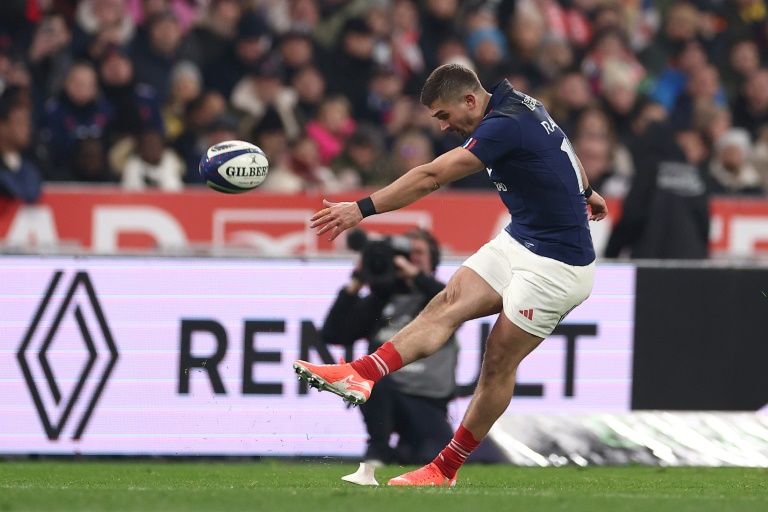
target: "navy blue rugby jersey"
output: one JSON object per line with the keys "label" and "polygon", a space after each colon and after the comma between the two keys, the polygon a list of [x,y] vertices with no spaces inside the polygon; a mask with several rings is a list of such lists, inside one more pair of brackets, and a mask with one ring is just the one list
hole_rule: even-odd
{"label": "navy blue rugby jersey", "polygon": [[483,162],[485,169],[511,215],[511,221],[505,230],[514,238],[534,253],[576,266],[588,265],[596,259],[590,231],[581,175],[573,149],[568,139],[540,102],[518,91],[505,79],[490,89],[491,97],[483,120],[463,145]]}

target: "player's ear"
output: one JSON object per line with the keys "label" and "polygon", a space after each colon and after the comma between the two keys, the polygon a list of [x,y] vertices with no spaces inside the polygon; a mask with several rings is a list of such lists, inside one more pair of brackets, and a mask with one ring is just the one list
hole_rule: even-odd
{"label": "player's ear", "polygon": [[465,105],[466,104],[471,111],[476,105],[476,98],[474,94],[470,93],[469,93],[464,96]]}

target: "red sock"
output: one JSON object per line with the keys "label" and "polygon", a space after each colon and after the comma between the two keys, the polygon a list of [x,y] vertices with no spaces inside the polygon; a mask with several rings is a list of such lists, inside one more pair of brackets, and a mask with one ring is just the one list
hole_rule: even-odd
{"label": "red sock", "polygon": [[352,368],[358,372],[364,378],[376,382],[389,373],[399,370],[403,365],[402,358],[395,348],[391,341],[387,341],[372,354],[364,356],[351,363]]}
{"label": "red sock", "polygon": [[454,478],[459,468],[466,460],[469,455],[476,449],[481,440],[476,440],[470,431],[460,425],[455,434],[452,440],[440,454],[433,461],[446,477],[450,478]]}

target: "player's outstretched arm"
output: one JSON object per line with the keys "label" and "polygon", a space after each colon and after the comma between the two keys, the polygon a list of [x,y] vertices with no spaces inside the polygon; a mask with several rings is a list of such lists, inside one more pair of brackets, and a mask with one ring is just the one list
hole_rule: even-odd
{"label": "player's outstretched arm", "polygon": [[[369,199],[372,203],[373,211],[367,214],[382,213],[399,209],[408,205],[449,183],[483,169],[484,165],[475,155],[460,146],[438,157],[430,163],[415,167],[386,187],[373,193]],[[364,217],[360,206],[355,202],[345,202],[335,203],[323,200],[324,207],[311,218],[310,228],[317,229],[318,236],[331,231],[329,240],[333,240],[346,230],[358,224]]]}

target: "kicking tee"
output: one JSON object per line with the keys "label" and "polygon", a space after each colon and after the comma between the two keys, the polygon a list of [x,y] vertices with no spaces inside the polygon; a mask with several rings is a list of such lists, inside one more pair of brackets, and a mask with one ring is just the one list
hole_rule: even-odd
{"label": "kicking tee", "polygon": [[505,230],[531,252],[575,266],[586,266],[596,259],[589,226],[581,174],[574,151],[568,138],[553,120],[540,102],[525,94],[515,90],[506,78],[490,89],[491,97],[482,122],[462,146],[477,156],[486,167],[489,178],[495,185],[503,202],[511,215],[511,221]]}

